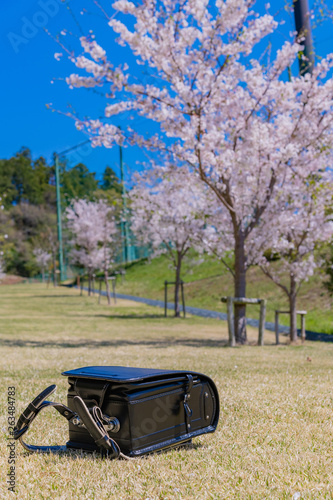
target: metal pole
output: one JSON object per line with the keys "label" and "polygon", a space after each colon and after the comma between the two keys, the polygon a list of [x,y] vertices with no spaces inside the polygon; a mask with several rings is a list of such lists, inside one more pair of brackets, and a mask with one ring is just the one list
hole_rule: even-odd
{"label": "metal pole", "polygon": [[307,60],[303,60],[300,56],[299,61],[299,69],[301,76],[308,72],[312,73],[314,66],[314,51],[313,47],[311,30],[310,17],[310,12],[308,2],[308,0],[294,0],[294,11],[295,25],[298,36],[303,36],[304,40],[300,43],[304,44],[304,49],[303,54]]}
{"label": "metal pole", "polygon": [[57,211],[57,225],[58,233],[59,255],[59,263],[60,277],[60,281],[64,281],[63,256],[63,247],[62,230],[61,207],[60,181],[59,168],[59,159],[57,154],[55,154],[55,171],[56,189]]}
{"label": "metal pole", "polygon": [[[129,240],[128,216],[127,207],[126,191],[124,179],[123,153],[121,143],[119,146],[119,153],[120,169],[122,188],[123,213],[122,218],[121,229],[122,235],[123,249],[122,254],[123,252],[123,261],[128,263],[131,259],[131,250]],[[118,127],[120,130],[122,128]]]}
{"label": "metal pole", "polygon": [[[66,265],[64,261],[63,254],[62,224],[61,215],[61,203],[60,186],[59,163],[59,154],[55,153],[54,155],[55,159],[55,173],[56,187],[57,209],[57,222],[58,232],[59,254],[59,262],[60,278],[60,282],[67,278]],[[90,139],[83,142],[60,153],[61,156],[80,147],[90,142]]]}
{"label": "metal pole", "polygon": [[122,194],[123,208],[121,218],[121,230],[122,252],[122,259],[123,263],[127,261],[126,256],[125,238],[124,209],[125,202],[124,195],[124,181],[123,162],[122,147],[123,146],[119,145],[119,157],[120,169],[120,173],[122,188]]}

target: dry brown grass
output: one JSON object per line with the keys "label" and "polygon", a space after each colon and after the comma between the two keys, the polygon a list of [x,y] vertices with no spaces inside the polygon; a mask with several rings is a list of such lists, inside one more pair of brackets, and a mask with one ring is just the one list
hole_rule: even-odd
{"label": "dry brown grass", "polygon": [[[1,406],[1,498],[10,498],[5,485],[7,469],[6,429],[7,421],[7,387],[15,385],[17,416],[37,393],[52,383],[57,383],[58,389],[54,399],[66,403],[67,380],[59,374],[64,370],[87,365],[111,364],[198,370],[210,375],[217,384],[221,399],[221,414],[219,427],[215,434],[194,439],[193,445],[127,462],[102,460],[99,456],[72,452],[55,455],[26,454],[21,446],[17,445],[16,480],[17,498],[24,499],[177,499],[290,499],[299,491],[302,498],[333,498],[332,460],[333,454],[333,414],[332,410],[333,346],[319,343],[307,343],[303,346],[273,346],[273,334],[267,333],[265,348],[250,346],[232,349],[225,346],[227,335],[225,322],[200,318],[163,319],[161,310],[124,301],[110,308],[97,305],[97,298],[79,297],[76,291],[60,288],[56,290],[39,285],[17,285],[0,288],[1,353],[0,366],[2,379]],[[67,423],[52,410],[48,410],[35,421],[26,441],[42,444],[65,443],[67,435]],[[256,340],[257,331],[250,330],[251,340]]]}

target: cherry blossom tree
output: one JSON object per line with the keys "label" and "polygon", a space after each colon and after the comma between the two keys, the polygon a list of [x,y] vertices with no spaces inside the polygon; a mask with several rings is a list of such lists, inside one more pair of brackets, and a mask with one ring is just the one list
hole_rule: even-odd
{"label": "cherry blossom tree", "polygon": [[89,282],[89,295],[91,292],[91,285],[94,272],[98,270],[103,270],[105,279],[108,301],[109,305],[111,303],[108,277],[108,273],[114,257],[115,249],[114,243],[115,243],[117,231],[114,214],[114,208],[108,205],[102,200],[95,202],[82,199],[73,202],[72,206],[66,209],[67,226],[71,234],[71,240],[72,248],[70,252],[70,258],[73,263],[84,267],[87,271]]}
{"label": "cherry blossom tree", "polygon": [[[296,43],[287,41],[268,64],[260,63],[256,55],[262,46],[260,42],[277,28],[277,22],[267,13],[261,16],[252,11],[252,0],[217,0],[207,3],[197,0],[185,0],[180,4],[174,0],[163,0],[158,3],[151,0],[143,0],[135,4],[127,0],[119,0],[112,5],[121,14],[131,16],[128,26],[118,19],[109,19],[109,25],[119,36],[119,44],[128,46],[136,56],[137,62],[145,67],[147,75],[145,82],[138,82],[134,70],[126,65],[114,68],[104,49],[97,43],[93,34],[80,39],[83,53],[75,57],[71,51],[69,57],[79,70],[88,73],[72,74],[66,79],[70,87],[99,88],[99,92],[105,92],[105,120],[96,117],[81,119],[69,113],[75,120],[77,128],[85,131],[91,136],[93,144],[111,147],[117,143],[138,143],[163,154],[170,165],[187,164],[190,172],[187,187],[197,178],[211,190],[224,213],[230,238],[220,238],[222,255],[232,244],[234,255],[234,293],[236,297],[246,297],[246,275],[254,248],[261,247],[259,226],[271,204],[278,199],[283,205],[296,186],[305,184],[308,177],[329,167],[329,150],[332,146],[333,103],[332,54],[321,60],[312,73],[287,81],[284,75],[302,49],[301,40]],[[129,117],[144,116],[157,124],[158,133],[148,138],[129,127],[120,130],[114,121],[125,111]],[[235,311],[236,340],[240,343],[247,342],[245,306],[239,305]]]}
{"label": "cherry blossom tree", "polygon": [[46,251],[41,248],[35,248],[33,252],[34,255],[38,266],[42,273],[42,280],[44,283],[45,279],[45,269],[47,266],[52,256],[52,254]]}
{"label": "cherry blossom tree", "polygon": [[151,172],[146,173],[137,178],[137,185],[131,190],[130,195],[132,218],[131,230],[144,243],[152,246],[155,256],[162,253],[166,254],[170,259],[175,272],[174,305],[175,317],[180,316],[179,301],[179,291],[181,279],[181,272],[183,260],[189,249],[193,247],[192,238],[199,239],[199,235],[204,229],[205,221],[202,217],[205,212],[205,199],[201,187],[194,183],[189,188],[184,185],[188,180],[186,170],[178,170],[177,175],[170,178],[165,176],[165,169],[159,168]]}
{"label": "cherry blossom tree", "polygon": [[315,269],[321,264],[320,255],[318,248],[332,239],[333,233],[333,217],[327,209],[332,199],[332,184],[322,179],[321,184],[310,179],[305,188],[297,192],[293,192],[288,201],[279,212],[275,211],[270,218],[266,215],[267,221],[263,226],[270,235],[271,246],[270,251],[278,255],[280,259],[278,269],[263,256],[259,262],[261,269],[272,281],[284,291],[288,299],[290,311],[290,340],[295,343],[297,339],[296,305],[297,295],[303,282],[314,273]]}

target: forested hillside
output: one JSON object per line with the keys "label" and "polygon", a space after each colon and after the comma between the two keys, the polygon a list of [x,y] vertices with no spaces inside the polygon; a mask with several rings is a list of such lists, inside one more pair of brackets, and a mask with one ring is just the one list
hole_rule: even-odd
{"label": "forested hillside", "polygon": [[[32,152],[27,148],[23,148],[9,159],[0,159],[0,195],[3,208],[0,212],[0,237],[2,265],[6,272],[28,277],[37,274],[40,270],[34,254],[37,249],[51,254],[49,266],[56,265],[57,255],[57,238],[55,168],[53,162],[48,162],[42,157],[34,158]],[[120,200],[121,186],[115,173],[108,165],[105,169],[101,181],[96,180],[96,174],[88,169],[82,162],[70,168],[64,159],[60,159],[60,173],[62,206],[63,210],[70,204],[71,200],[80,198],[95,199]]]}

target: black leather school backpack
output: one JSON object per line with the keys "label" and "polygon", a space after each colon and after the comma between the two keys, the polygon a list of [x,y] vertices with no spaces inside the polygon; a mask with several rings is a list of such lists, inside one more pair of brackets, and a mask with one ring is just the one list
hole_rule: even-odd
{"label": "black leather school backpack", "polygon": [[[68,406],[46,400],[56,389],[55,385],[48,387],[31,402],[19,418],[13,434],[28,451],[61,451],[69,449],[79,449],[91,451],[99,451],[111,458],[123,457],[130,458],[189,442],[194,437],[215,431],[218,423],[219,413],[219,396],[215,385],[210,378],[200,373],[184,371],[174,371],[116,366],[90,366],[64,372],[61,374],[68,377],[69,386],[68,395]],[[39,412],[50,405],[69,421],[69,440],[65,446],[37,446],[26,444],[22,438]]]}

